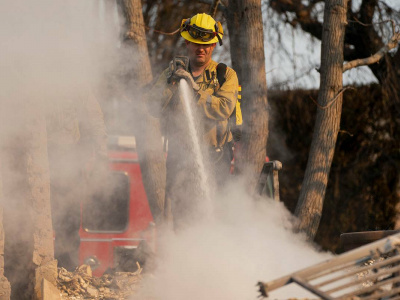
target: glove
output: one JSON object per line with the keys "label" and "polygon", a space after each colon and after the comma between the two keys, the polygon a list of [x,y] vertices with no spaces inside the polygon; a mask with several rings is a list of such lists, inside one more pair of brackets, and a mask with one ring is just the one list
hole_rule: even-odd
{"label": "glove", "polygon": [[179,69],[183,69],[187,71],[189,66],[189,61],[188,57],[184,56],[175,56],[171,62],[170,60],[168,71],[167,78],[171,78],[174,73]]}
{"label": "glove", "polygon": [[177,69],[172,75],[172,80],[177,81],[178,81],[181,79],[185,79],[189,85],[194,91],[198,92],[200,89],[199,85],[195,82],[191,74],[183,69]]}
{"label": "glove", "polygon": [[175,56],[172,62],[174,64],[175,70],[175,71],[179,69],[183,69],[187,71],[188,71],[189,65],[189,58],[186,56]]}

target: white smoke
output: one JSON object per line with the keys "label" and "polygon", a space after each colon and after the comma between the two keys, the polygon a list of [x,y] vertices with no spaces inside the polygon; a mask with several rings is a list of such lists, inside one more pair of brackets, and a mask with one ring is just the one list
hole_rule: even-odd
{"label": "white smoke", "polygon": [[77,1],[58,1],[44,0],[39,2],[35,1],[11,1],[1,0],[1,8],[2,14],[0,30],[0,46],[2,50],[2,58],[0,62],[2,85],[1,101],[23,101],[37,97],[39,99],[50,98],[54,101],[60,101],[61,96],[73,96],[76,92],[76,86],[90,86],[96,88],[105,72],[112,64],[112,60],[117,43],[118,37],[113,26],[105,25],[96,13],[95,5],[101,2],[97,0]]}
{"label": "white smoke", "polygon": [[[4,208],[5,252],[6,275],[13,285],[19,281],[30,280],[32,260],[33,227],[32,198],[43,194],[43,198],[47,197],[49,191],[46,138],[38,139],[46,136],[45,118],[52,113],[56,115],[66,107],[78,103],[81,95],[89,90],[98,92],[106,74],[115,65],[118,36],[118,20],[106,23],[97,13],[99,9],[95,8],[103,1],[93,0],[66,0],[16,1],[0,0],[0,46],[1,50],[0,69],[0,124],[0,170],[3,181],[3,195],[1,204]],[[27,174],[27,166],[30,162],[25,150],[35,146],[43,159],[39,161],[34,158],[33,164],[41,164],[40,174]],[[74,165],[75,157],[70,160],[60,155],[59,160],[63,162],[65,169],[70,169],[79,174]],[[36,175],[38,191],[30,191],[28,183]],[[41,207],[39,211],[48,217],[49,202],[46,207]],[[24,288],[13,287],[14,292],[19,290],[23,292]],[[66,117],[58,123],[68,124]],[[49,231],[52,237],[51,228],[45,228]]]}
{"label": "white smoke", "polygon": [[[139,293],[138,298],[149,295],[162,300],[197,299],[254,299],[258,296],[255,285],[259,280],[267,281],[322,260],[330,256],[318,252],[301,237],[291,232],[290,214],[281,203],[276,203],[266,199],[255,201],[245,192],[240,182],[236,182],[214,199],[214,215],[203,222],[197,223],[175,234],[170,233],[160,237],[157,269],[154,276],[145,277],[144,288]],[[30,114],[29,108],[24,109],[27,99],[31,103],[41,105],[42,101],[61,101],[75,97],[81,87],[85,89],[87,85],[96,90],[102,82],[105,73],[120,61],[115,51],[118,44],[118,31],[111,24],[117,26],[118,20],[104,22],[98,14],[97,5],[105,5],[106,1],[92,0],[44,0],[38,1],[0,0],[0,7],[2,14],[0,21],[0,47],[2,51],[2,58],[0,62],[0,76],[2,84],[0,91],[0,103],[2,107],[2,135],[13,136],[23,130],[25,113]],[[5,111],[18,112],[13,108],[21,108],[21,114],[6,114]],[[14,170],[3,170],[5,176],[10,176]],[[4,111],[4,106],[12,107]]]}
{"label": "white smoke", "polygon": [[[231,177],[232,181],[224,188],[220,187],[218,195],[204,198],[196,206],[202,207],[197,212],[200,217],[193,218],[191,223],[175,232],[166,233],[161,230],[158,240],[159,245],[154,276],[145,276],[144,286],[133,299],[145,299],[182,300],[191,299],[195,300],[214,299],[222,300],[245,299],[256,299],[259,295],[256,286],[257,282],[271,280],[330,257],[328,253],[321,253],[308,243],[303,235],[295,235],[292,230],[292,217],[282,203],[278,203],[266,198],[255,199],[245,191],[244,184],[240,179]],[[185,80],[181,80],[180,87],[182,100],[185,107],[186,118],[181,121],[188,126],[192,138],[191,145],[200,184],[203,191],[208,190],[207,181],[211,181],[202,162],[202,154],[194,127],[194,118],[191,105],[193,96]],[[306,297],[312,295],[301,289],[286,288],[270,294],[273,297]]]}
{"label": "white smoke", "polygon": [[[328,253],[321,253],[312,245],[306,242],[303,235],[295,235],[292,231],[291,215],[282,204],[265,198],[255,200],[245,192],[240,181],[232,182],[214,201],[215,209],[214,217],[204,218],[204,222],[189,225],[185,230],[161,237],[156,270],[153,276],[145,277],[144,287],[134,299],[144,299],[151,296],[155,299],[172,300],[191,299],[195,300],[214,299],[222,300],[245,299],[256,299],[259,295],[256,285],[259,281],[266,282],[321,261],[326,260],[332,256]],[[271,299],[295,297],[306,297],[311,295],[303,289],[291,287],[271,293]]]}
{"label": "white smoke", "polygon": [[[70,0],[66,1],[56,0],[28,1],[17,0],[13,1],[0,0],[0,7],[2,14],[0,21],[0,47],[2,52],[0,62],[0,102],[1,108],[0,113],[1,125],[0,132],[2,141],[18,137],[26,132],[29,117],[49,113],[55,113],[67,104],[78,102],[82,94],[87,94],[89,90],[101,95],[100,91],[107,75],[113,68],[117,69],[116,63],[118,62],[117,49],[119,37],[118,32],[118,20],[113,18],[107,22],[98,15],[99,8],[97,6],[103,2],[98,0]],[[2,170],[7,174],[12,174],[15,170]]]}
{"label": "white smoke", "polygon": [[[194,218],[192,223],[174,233],[160,233],[156,269],[153,276],[145,277],[143,289],[132,299],[143,299],[149,298],[168,300],[192,299],[196,300],[211,299],[225,300],[240,299],[256,299],[258,295],[256,282],[272,280],[301,268],[328,258],[330,254],[320,253],[311,245],[306,242],[304,235],[295,235],[292,231],[292,217],[282,203],[278,203],[266,198],[255,198],[245,192],[244,183],[239,179],[234,177],[225,188],[220,187],[218,195],[213,196],[211,202],[205,198],[198,206],[203,207],[198,213],[201,218]],[[286,289],[272,294],[272,296],[291,297],[309,296],[311,294],[300,289]],[[192,96],[185,81],[181,80],[183,103],[191,103]],[[202,159],[198,143],[195,139],[192,143],[194,155],[198,161]],[[208,173],[204,168],[199,171],[199,179],[203,190],[207,190],[206,181],[200,179]],[[187,113],[187,120],[183,120],[190,128],[193,121],[193,114]],[[203,215],[204,210],[209,214]],[[211,205],[209,209],[203,208]]]}

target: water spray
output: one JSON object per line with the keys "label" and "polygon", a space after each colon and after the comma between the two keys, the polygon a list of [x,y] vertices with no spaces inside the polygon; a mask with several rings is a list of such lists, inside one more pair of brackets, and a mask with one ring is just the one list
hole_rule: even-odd
{"label": "water spray", "polygon": [[190,135],[190,140],[191,146],[193,150],[196,166],[198,173],[200,181],[200,186],[201,190],[204,194],[204,201],[206,202],[204,206],[206,215],[210,215],[212,209],[209,186],[207,182],[208,177],[206,169],[204,163],[204,157],[200,145],[201,139],[200,141],[199,135],[198,128],[196,128],[196,116],[193,108],[193,93],[191,89],[185,79],[180,79],[180,94],[181,100],[184,106],[184,111],[188,122],[188,126]]}

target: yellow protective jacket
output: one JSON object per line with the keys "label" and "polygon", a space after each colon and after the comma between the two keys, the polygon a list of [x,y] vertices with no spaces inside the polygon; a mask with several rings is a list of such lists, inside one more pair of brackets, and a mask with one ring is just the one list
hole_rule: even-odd
{"label": "yellow protective jacket", "polygon": [[[204,136],[203,137],[205,143],[211,146],[217,147],[221,147],[227,142],[231,140],[232,136],[228,127],[228,119],[231,115],[236,105],[238,94],[238,80],[236,72],[227,66],[226,75],[226,80],[221,87],[218,82],[216,72],[217,62],[211,61],[200,76],[195,81],[200,86],[200,90],[195,97],[197,105],[201,112]],[[178,106],[174,105],[173,97],[178,97],[177,92],[177,85],[167,82],[168,69],[165,69],[151,90],[147,98],[149,110],[154,115],[163,119],[168,118],[167,122],[162,122],[166,127],[168,138],[168,131],[175,130],[174,121],[169,117],[177,112]]]}

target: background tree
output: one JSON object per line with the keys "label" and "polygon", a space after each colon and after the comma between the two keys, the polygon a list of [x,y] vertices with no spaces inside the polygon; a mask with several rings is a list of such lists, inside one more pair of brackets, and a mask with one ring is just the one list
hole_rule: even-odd
{"label": "background tree", "polygon": [[[128,99],[133,98],[130,103],[132,116],[135,120],[135,133],[143,178],[146,191],[154,218],[157,222],[161,221],[164,212],[165,184],[166,176],[165,157],[162,147],[162,141],[159,120],[149,115],[145,106],[144,96],[145,92],[145,86],[149,84],[153,78],[150,65],[143,18],[141,0],[119,0],[119,4],[125,17],[127,30],[124,36],[124,44],[132,54],[132,60],[127,62],[131,64],[128,68],[128,72],[124,74],[124,89],[129,91]],[[137,98],[133,95],[141,95]]]}
{"label": "background tree", "polygon": [[[326,192],[320,225],[314,240],[325,249],[337,253],[342,250],[339,238],[341,233],[358,231],[394,229],[397,216],[396,204],[400,201],[399,185],[400,179],[400,119],[393,103],[382,90],[379,83],[348,90],[343,94],[343,101],[341,123]],[[300,90],[274,91],[270,89],[268,98],[274,116],[270,120],[271,129],[268,150],[270,156],[282,161],[285,167],[279,173],[281,198],[290,211],[294,212],[302,184],[315,123],[316,112],[318,108],[310,98],[317,99],[318,90]]]}
{"label": "background tree", "polygon": [[309,237],[314,238],[318,228],[321,217],[324,198],[330,169],[334,153],[340,121],[342,106],[342,86],[343,54],[344,32],[346,23],[347,0],[327,0],[325,4],[324,23],[323,30],[321,56],[321,82],[318,97],[318,107],[313,136],[303,183],[295,213],[299,220],[298,229],[306,232]]}
{"label": "background tree", "polygon": [[[306,232],[310,238],[314,238],[318,228],[321,217],[323,204],[331,165],[339,129],[342,106],[342,72],[358,66],[373,64],[377,62],[390,50],[396,47],[400,39],[400,34],[395,31],[395,27],[393,25],[393,35],[392,39],[371,57],[361,59],[357,59],[347,63],[343,67],[343,51],[344,29],[346,22],[346,12],[347,6],[346,2],[331,2],[327,1],[325,4],[325,13],[322,40],[321,63],[321,85],[318,98],[318,107],[316,120],[312,142],[307,166],[297,207],[295,213],[299,220],[298,229]],[[339,16],[342,19],[334,19]]]}
{"label": "background tree", "polygon": [[[0,299],[3,300],[8,300],[10,299],[11,291],[11,287],[9,282],[5,276],[4,275],[4,239],[3,218],[3,206],[4,204],[2,180],[2,176],[1,167],[0,169],[0,223]],[[2,165],[0,160],[0,166]]]}
{"label": "background tree", "polygon": [[[400,34],[396,32],[394,24],[393,27],[393,36],[391,40],[377,51],[374,55],[367,58],[353,60],[343,65],[344,27],[346,23],[346,11],[340,11],[342,7],[347,8],[346,2],[341,2],[335,3],[327,1],[325,4],[325,13],[322,40],[321,63],[321,85],[318,100],[318,107],[316,120],[309,158],[300,194],[299,201],[295,213],[299,218],[299,229],[306,232],[310,238],[314,238],[318,228],[322,212],[322,208],[326,190],[330,169],[339,129],[342,105],[341,91],[342,85],[342,73],[352,68],[363,65],[371,65],[379,61],[387,52],[396,47],[400,39]],[[342,20],[337,24],[330,22],[339,22],[332,17],[340,14]],[[325,67],[328,70],[326,75]],[[327,111],[325,116],[324,114],[325,109]]]}
{"label": "background tree", "polygon": [[241,154],[239,158],[238,165],[240,170],[247,169],[250,173],[251,182],[250,187],[254,187],[256,177],[260,172],[266,156],[266,147],[268,136],[268,111],[267,88],[265,65],[264,42],[262,14],[261,7],[261,1],[257,0],[248,1],[234,0],[230,0],[227,7],[226,14],[228,26],[232,61],[233,68],[238,72],[239,82],[243,87],[242,94],[243,130]]}
{"label": "background tree", "polygon": [[[400,11],[395,9],[388,1],[382,0],[368,0],[356,1],[350,0],[348,7],[347,18],[349,25],[346,27],[343,51],[344,61],[350,61],[356,59],[369,57],[370,55],[379,51],[387,42],[392,33],[391,23],[384,22],[391,18],[397,22],[400,20]],[[289,1],[285,0],[268,0],[267,5],[280,15],[282,20],[296,28],[299,27],[312,36],[320,40],[322,39],[322,27],[321,8],[324,4],[324,0],[309,1],[293,0]],[[397,71],[400,67],[400,51],[394,49],[390,52],[386,53],[379,64],[370,64],[368,66],[381,85],[384,91],[395,104],[399,113],[400,111],[400,73]]]}
{"label": "background tree", "polygon": [[5,239],[4,256],[4,262],[5,274],[11,284],[11,299],[41,299],[43,277],[56,286],[57,268],[57,263],[54,259],[54,249],[50,202],[50,179],[47,146],[47,134],[43,106],[34,99],[24,101],[25,108],[16,112],[13,103],[3,105],[2,117],[12,111],[16,118],[24,120],[15,131],[9,132],[10,128],[6,125],[2,130],[1,159],[3,172],[7,172],[8,176],[3,178],[3,198],[8,201],[2,201]]}
{"label": "background tree", "polygon": [[[42,285],[44,279],[56,286],[57,270],[57,262],[54,258],[54,240],[51,214],[50,191],[50,181],[49,164],[47,148],[47,137],[46,122],[43,111],[37,111],[28,118],[29,122],[26,127],[28,135],[26,141],[26,155],[25,153],[27,181],[29,187],[27,197],[28,195],[29,210],[31,211],[33,230],[33,245],[32,262],[35,269],[34,284],[35,299],[42,299]],[[33,102],[28,104],[32,106],[30,113],[34,112],[33,107],[38,104]]]}

